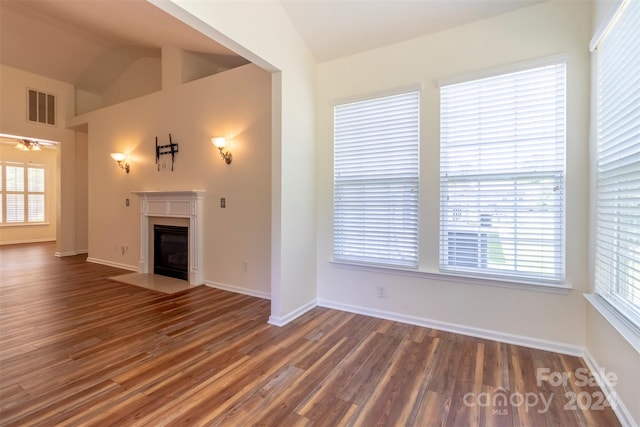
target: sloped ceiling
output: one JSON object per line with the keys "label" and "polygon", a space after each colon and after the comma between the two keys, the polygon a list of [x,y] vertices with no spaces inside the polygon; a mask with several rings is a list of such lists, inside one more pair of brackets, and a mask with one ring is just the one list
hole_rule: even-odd
{"label": "sloped ceiling", "polygon": [[135,61],[143,57],[160,57],[162,46],[177,47],[184,50],[210,55],[223,67],[245,62],[241,57],[167,14],[144,0],[70,0],[59,1],[43,0],[0,0],[0,60],[3,64],[73,84],[79,89],[100,94],[106,87]]}
{"label": "sloped ceiling", "polygon": [[305,0],[282,0],[283,6],[317,61],[322,62],[430,34],[539,3],[546,0]]}
{"label": "sloped ceiling", "polygon": [[[222,67],[230,68],[246,61],[241,57],[172,17],[145,0],[0,0],[0,63],[73,84],[76,88],[99,94],[136,60],[142,57],[160,57],[161,47],[174,47],[204,55],[208,55]],[[329,60],[424,35],[535,4],[545,0],[281,0],[280,3],[318,62]],[[247,2],[279,0],[235,0]]]}

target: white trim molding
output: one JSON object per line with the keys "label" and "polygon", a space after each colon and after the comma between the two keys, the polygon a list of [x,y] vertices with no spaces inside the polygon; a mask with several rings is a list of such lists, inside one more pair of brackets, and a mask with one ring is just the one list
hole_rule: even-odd
{"label": "white trim molding", "polygon": [[78,250],[63,252],[57,252],[57,250],[54,254],[54,256],[59,257],[76,256],[74,255],[88,254],[88,249],[82,249]]}
{"label": "white trim molding", "polygon": [[[638,427],[631,414],[624,404],[615,390],[614,386],[609,381],[606,375],[594,375],[595,380],[603,392],[621,424],[625,427]],[[599,365],[587,349],[584,350],[583,360],[592,373],[599,372],[605,372],[604,368]]]}
{"label": "white trim molding", "polygon": [[596,294],[583,294],[584,296],[589,302],[613,327],[636,351],[640,353],[640,336],[637,331],[631,326],[630,322],[625,321],[623,317],[619,314]]}
{"label": "white trim molding", "polygon": [[65,257],[78,255],[79,254],[75,251],[71,251],[61,252],[56,251],[54,254],[54,256],[59,257]]}
{"label": "white trim molding", "polygon": [[132,193],[140,196],[140,256],[138,272],[144,274],[150,274],[149,245],[149,218],[153,217],[166,218],[185,218],[189,220],[189,249],[189,263],[188,280],[191,285],[198,285],[203,283],[203,244],[202,240],[203,230],[203,196],[204,190],[185,190],[183,191],[134,191]]}
{"label": "white trim molding", "polygon": [[275,326],[282,327],[314,308],[318,305],[316,300],[313,300],[291,312],[284,316],[275,316],[271,315],[269,318],[268,323]]}
{"label": "white trim molding", "polygon": [[326,300],[319,300],[317,305],[324,307],[370,316],[433,329],[455,333],[468,336],[517,345],[574,356],[581,357],[584,353],[583,347],[558,342],[499,332],[485,329],[466,326],[457,324],[392,312],[339,303]]}
{"label": "white trim molding", "polygon": [[106,265],[112,267],[119,268],[125,270],[137,272],[138,270],[138,266],[124,264],[101,259],[91,257],[87,257],[86,261],[89,262],[97,264]]}
{"label": "white trim molding", "polygon": [[268,300],[272,299],[270,293],[266,292],[257,291],[232,285],[225,284],[217,282],[204,280],[203,284],[209,287],[241,294],[259,298]]}
{"label": "white trim molding", "polygon": [[0,242],[0,246],[7,245],[19,244],[38,243],[54,241],[57,239],[53,238],[40,238],[38,239],[14,240],[15,241],[4,241]]}

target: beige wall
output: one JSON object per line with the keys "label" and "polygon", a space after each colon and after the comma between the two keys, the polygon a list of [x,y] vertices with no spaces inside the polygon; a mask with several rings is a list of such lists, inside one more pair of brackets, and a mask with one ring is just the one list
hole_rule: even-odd
{"label": "beige wall", "polygon": [[[617,375],[615,389],[626,409],[626,414],[635,421],[636,425],[640,425],[640,361],[640,354],[606,318],[593,306],[588,304],[586,314],[586,346],[587,350],[597,365],[606,371]],[[597,34],[602,29],[620,1],[616,0],[596,0],[594,4],[594,9],[592,33]],[[591,188],[592,202],[592,221],[594,218],[595,182],[592,178]],[[592,93],[595,93],[595,84],[596,72],[594,67],[592,75]],[[595,145],[595,137],[593,132],[595,125],[593,123],[591,136],[592,150]],[[592,177],[596,175],[594,159],[592,159],[591,168]],[[595,118],[595,95],[592,104],[592,117]],[[590,246],[594,246],[592,229]],[[594,286],[592,282],[590,290]]]}
{"label": "beige wall", "polygon": [[161,58],[143,57],[134,62],[120,75],[112,82],[102,95],[103,106],[111,105],[161,90],[162,84]]}
{"label": "beige wall", "polygon": [[[75,190],[75,133],[66,127],[67,119],[75,114],[75,104],[74,89],[72,85],[6,66],[0,64],[0,133],[23,136],[35,139],[54,141],[59,143],[57,152],[57,176],[53,177],[58,197],[53,209],[57,210],[56,219],[56,253],[60,255],[71,255],[76,253],[75,240],[76,219]],[[57,110],[56,116],[57,124],[53,126],[31,123],[26,120],[26,88],[32,88],[55,94]]]}
{"label": "beige wall", "polygon": [[36,225],[0,226],[0,245],[9,244],[48,241],[52,241],[56,239],[56,209],[57,191],[56,180],[58,172],[57,167],[57,155],[55,147],[51,148],[47,148],[40,151],[25,152],[15,149],[13,145],[0,143],[0,161],[8,162],[31,163],[35,165],[44,165],[45,169],[45,189],[46,193],[45,204],[45,210],[46,214],[45,223]]}
{"label": "beige wall", "polygon": [[[139,200],[131,191],[204,189],[203,274],[204,282],[266,297],[270,292],[270,199],[271,75],[251,64],[95,111],[75,119],[74,123],[88,122],[88,157],[89,257],[93,260],[136,270],[139,260],[140,208]],[[155,162],[155,136],[160,146],[169,144],[168,133],[179,146],[173,170],[158,171]],[[227,136],[233,157],[232,165],[226,165],[209,139],[214,136]],[[110,152],[127,152],[131,170],[127,175],[110,157]],[[226,208],[219,207],[221,197],[226,198]],[[248,261],[248,271],[243,271],[243,261]],[[171,156],[162,156],[161,161],[167,161]],[[130,199],[130,207],[125,206],[126,198]],[[122,246],[129,248],[122,254]]]}
{"label": "beige wall", "polygon": [[75,214],[76,219],[75,224],[75,252],[80,253],[88,253],[88,134],[84,132],[76,132],[75,157],[76,171],[75,184]]}

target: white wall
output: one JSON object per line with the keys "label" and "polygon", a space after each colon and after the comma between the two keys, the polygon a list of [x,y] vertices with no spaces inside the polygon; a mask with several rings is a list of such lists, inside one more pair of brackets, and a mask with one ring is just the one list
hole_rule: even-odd
{"label": "white wall", "polygon": [[[585,301],[582,295],[587,289],[588,279],[585,267],[587,256],[588,160],[587,156],[589,85],[589,59],[587,47],[590,35],[591,9],[588,2],[560,2],[552,1],[431,35],[318,65],[317,94],[317,142],[318,293],[322,304],[412,321],[433,324],[482,335],[487,331],[504,339],[525,338],[532,344],[565,346],[578,352],[585,344]],[[434,273],[438,272],[439,124],[439,96],[436,82],[440,79],[563,53],[568,55],[567,82],[568,109],[567,166],[567,281],[574,289],[567,295],[450,281],[438,276],[414,276],[385,271],[342,268],[332,264],[332,219],[333,105],[345,100],[370,96],[414,85],[421,85],[421,248],[420,271]],[[376,285],[388,286],[388,299],[376,298]]]}
{"label": "white wall", "polygon": [[[251,64],[92,112],[75,119],[88,122],[89,257],[100,262],[136,269],[139,261],[139,200],[131,191],[204,189],[203,279],[210,284],[229,287],[238,291],[268,297],[270,290],[270,239],[271,89],[270,74]],[[168,170],[158,171],[155,162],[155,136],[161,146],[169,143],[169,132],[179,147],[172,172]],[[210,141],[212,136],[226,136],[229,140],[228,150],[234,155],[232,165],[226,165]],[[128,152],[131,171],[126,175],[110,157],[110,152]],[[219,208],[220,197],[226,197],[226,209]],[[242,271],[242,262],[248,260],[248,271]],[[129,248],[125,255],[120,249],[123,245]],[[130,198],[130,207],[125,206],[126,198]],[[171,156],[162,156],[163,162]]]}
{"label": "white wall", "polygon": [[[58,200],[54,207],[57,211],[56,220],[56,252],[62,255],[75,253],[75,147],[75,132],[66,128],[67,118],[75,116],[75,108],[74,87],[67,83],[47,78],[11,67],[0,65],[0,129],[0,133],[23,136],[27,136],[34,139],[46,140],[59,142],[57,153],[57,168],[58,172],[53,185],[56,185]],[[26,118],[26,88],[32,88],[56,95],[56,125],[52,126],[28,122]]]}
{"label": "white wall", "polygon": [[272,128],[271,225],[271,288],[272,294],[271,323],[282,324],[314,305],[316,297],[315,235],[314,108],[314,92],[315,64],[308,50],[279,2],[197,2],[181,0],[164,1],[154,0],[154,4],[272,73],[273,100],[272,105],[273,124]]}
{"label": "white wall", "polygon": [[[640,424],[640,366],[640,354],[596,308],[588,304],[586,314],[586,347],[595,364],[606,371],[617,375],[615,390],[625,407],[624,412],[625,416],[633,419],[636,425]],[[594,6],[592,34],[596,34],[606,22],[619,2],[618,0],[596,0]],[[595,68],[592,75],[592,92],[595,93]],[[595,188],[595,182],[592,178],[591,194],[594,198]],[[592,158],[591,175],[595,176],[595,165]],[[592,117],[595,118],[595,104],[592,103]],[[592,145],[595,145],[595,136],[592,132]],[[595,204],[593,199],[591,209],[595,210]],[[589,246],[595,245],[592,239]],[[592,211],[592,218],[596,215]]]}

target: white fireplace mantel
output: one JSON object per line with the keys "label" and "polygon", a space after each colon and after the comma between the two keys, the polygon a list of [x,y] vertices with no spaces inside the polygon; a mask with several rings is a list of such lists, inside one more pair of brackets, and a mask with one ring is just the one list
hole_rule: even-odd
{"label": "white fireplace mantel", "polygon": [[189,283],[193,285],[202,284],[202,258],[203,252],[202,248],[203,216],[203,198],[204,190],[186,190],[182,191],[134,191],[132,193],[140,196],[140,250],[139,273],[148,274],[153,262],[149,258],[149,218],[153,217],[182,218],[187,218],[189,222]]}

